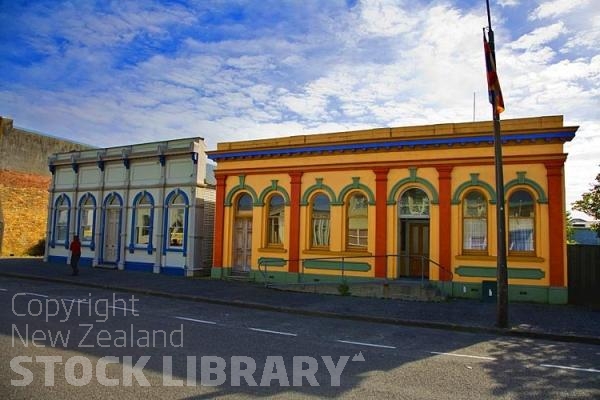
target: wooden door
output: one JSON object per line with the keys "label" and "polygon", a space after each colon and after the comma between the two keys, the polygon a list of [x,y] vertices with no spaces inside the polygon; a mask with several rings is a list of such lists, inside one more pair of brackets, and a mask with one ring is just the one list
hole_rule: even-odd
{"label": "wooden door", "polygon": [[116,263],[118,259],[118,243],[120,211],[119,209],[109,209],[106,210],[106,220],[104,234],[104,262],[109,263]]}
{"label": "wooden door", "polygon": [[251,266],[252,248],[252,218],[237,218],[235,222],[234,231],[234,240],[233,269],[236,271],[245,272],[250,271]]}
{"label": "wooden door", "polygon": [[408,223],[409,243],[408,247],[409,253],[409,277],[422,277],[429,278],[429,223],[420,222]]}

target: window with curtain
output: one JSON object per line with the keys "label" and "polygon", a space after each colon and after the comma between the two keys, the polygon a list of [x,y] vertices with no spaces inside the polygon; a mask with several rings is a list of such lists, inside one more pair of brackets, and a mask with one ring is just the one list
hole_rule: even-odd
{"label": "window with curtain", "polygon": [[467,252],[482,252],[487,251],[488,245],[488,212],[487,201],[485,197],[480,191],[475,190],[468,193],[463,200],[463,251]]}
{"label": "window with curtain", "polygon": [[284,200],[282,196],[278,194],[276,194],[270,197],[268,205],[268,219],[267,226],[268,232],[267,239],[268,241],[267,246],[280,246],[283,244],[284,224]]}
{"label": "window with curtain", "polygon": [[314,196],[311,202],[311,226],[312,242],[311,240],[312,247],[329,248],[330,230],[330,201],[328,197],[322,193]]}
{"label": "window with curtain", "polygon": [[361,193],[355,192],[350,195],[346,204],[347,226],[347,244],[349,248],[356,249],[366,250],[368,243],[368,204],[367,197]]}
{"label": "window with curtain", "polygon": [[79,233],[80,239],[82,243],[88,242],[88,243],[93,241],[94,226],[95,206],[95,201],[93,195],[87,194],[82,200],[80,204],[80,211],[79,220],[80,224],[79,229]]}
{"label": "window with curtain", "polygon": [[69,203],[68,199],[64,194],[56,201],[55,216],[55,225],[54,227],[55,241],[67,242],[68,238],[69,211]]}
{"label": "window with curtain", "polygon": [[168,243],[169,247],[183,248],[185,227],[185,208],[187,204],[184,195],[181,193],[177,193],[171,200],[168,205]]}
{"label": "window with curtain", "polygon": [[535,219],[534,200],[531,194],[525,190],[518,190],[510,195],[508,208],[509,252],[535,252],[534,243]]}
{"label": "window with curtain", "polygon": [[135,205],[135,244],[141,245],[149,243],[151,230],[152,200],[149,193],[144,193]]}

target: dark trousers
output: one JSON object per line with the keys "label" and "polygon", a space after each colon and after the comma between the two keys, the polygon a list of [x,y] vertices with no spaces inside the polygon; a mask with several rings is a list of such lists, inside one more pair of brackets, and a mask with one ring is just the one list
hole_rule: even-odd
{"label": "dark trousers", "polygon": [[78,274],[79,270],[78,269],[78,263],[80,258],[80,254],[72,254],[71,257],[71,261],[70,261],[73,272],[74,275]]}

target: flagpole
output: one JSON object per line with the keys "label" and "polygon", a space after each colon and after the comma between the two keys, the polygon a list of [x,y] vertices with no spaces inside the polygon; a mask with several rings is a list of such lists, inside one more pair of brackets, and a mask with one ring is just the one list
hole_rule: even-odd
{"label": "flagpole", "polygon": [[[494,96],[498,95],[495,91],[491,91],[493,115],[494,143],[495,161],[496,190],[497,196],[496,202],[497,236],[497,320],[496,325],[501,328],[508,328],[508,279],[507,266],[506,243],[505,208],[504,180],[503,176],[502,145],[500,121],[500,114]],[[488,24],[488,41],[492,57],[495,63],[495,55],[494,34],[492,29],[490,11],[489,0],[486,0]]]}

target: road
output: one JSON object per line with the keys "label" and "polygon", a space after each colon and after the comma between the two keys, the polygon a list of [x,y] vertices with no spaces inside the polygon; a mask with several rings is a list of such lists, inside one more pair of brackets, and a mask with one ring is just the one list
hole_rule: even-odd
{"label": "road", "polygon": [[600,346],[557,342],[304,316],[194,302],[44,282],[0,278],[0,349],[0,398],[67,399],[71,398],[168,399],[250,398],[263,397],[275,398],[480,399],[490,398],[511,399],[600,398]]}

